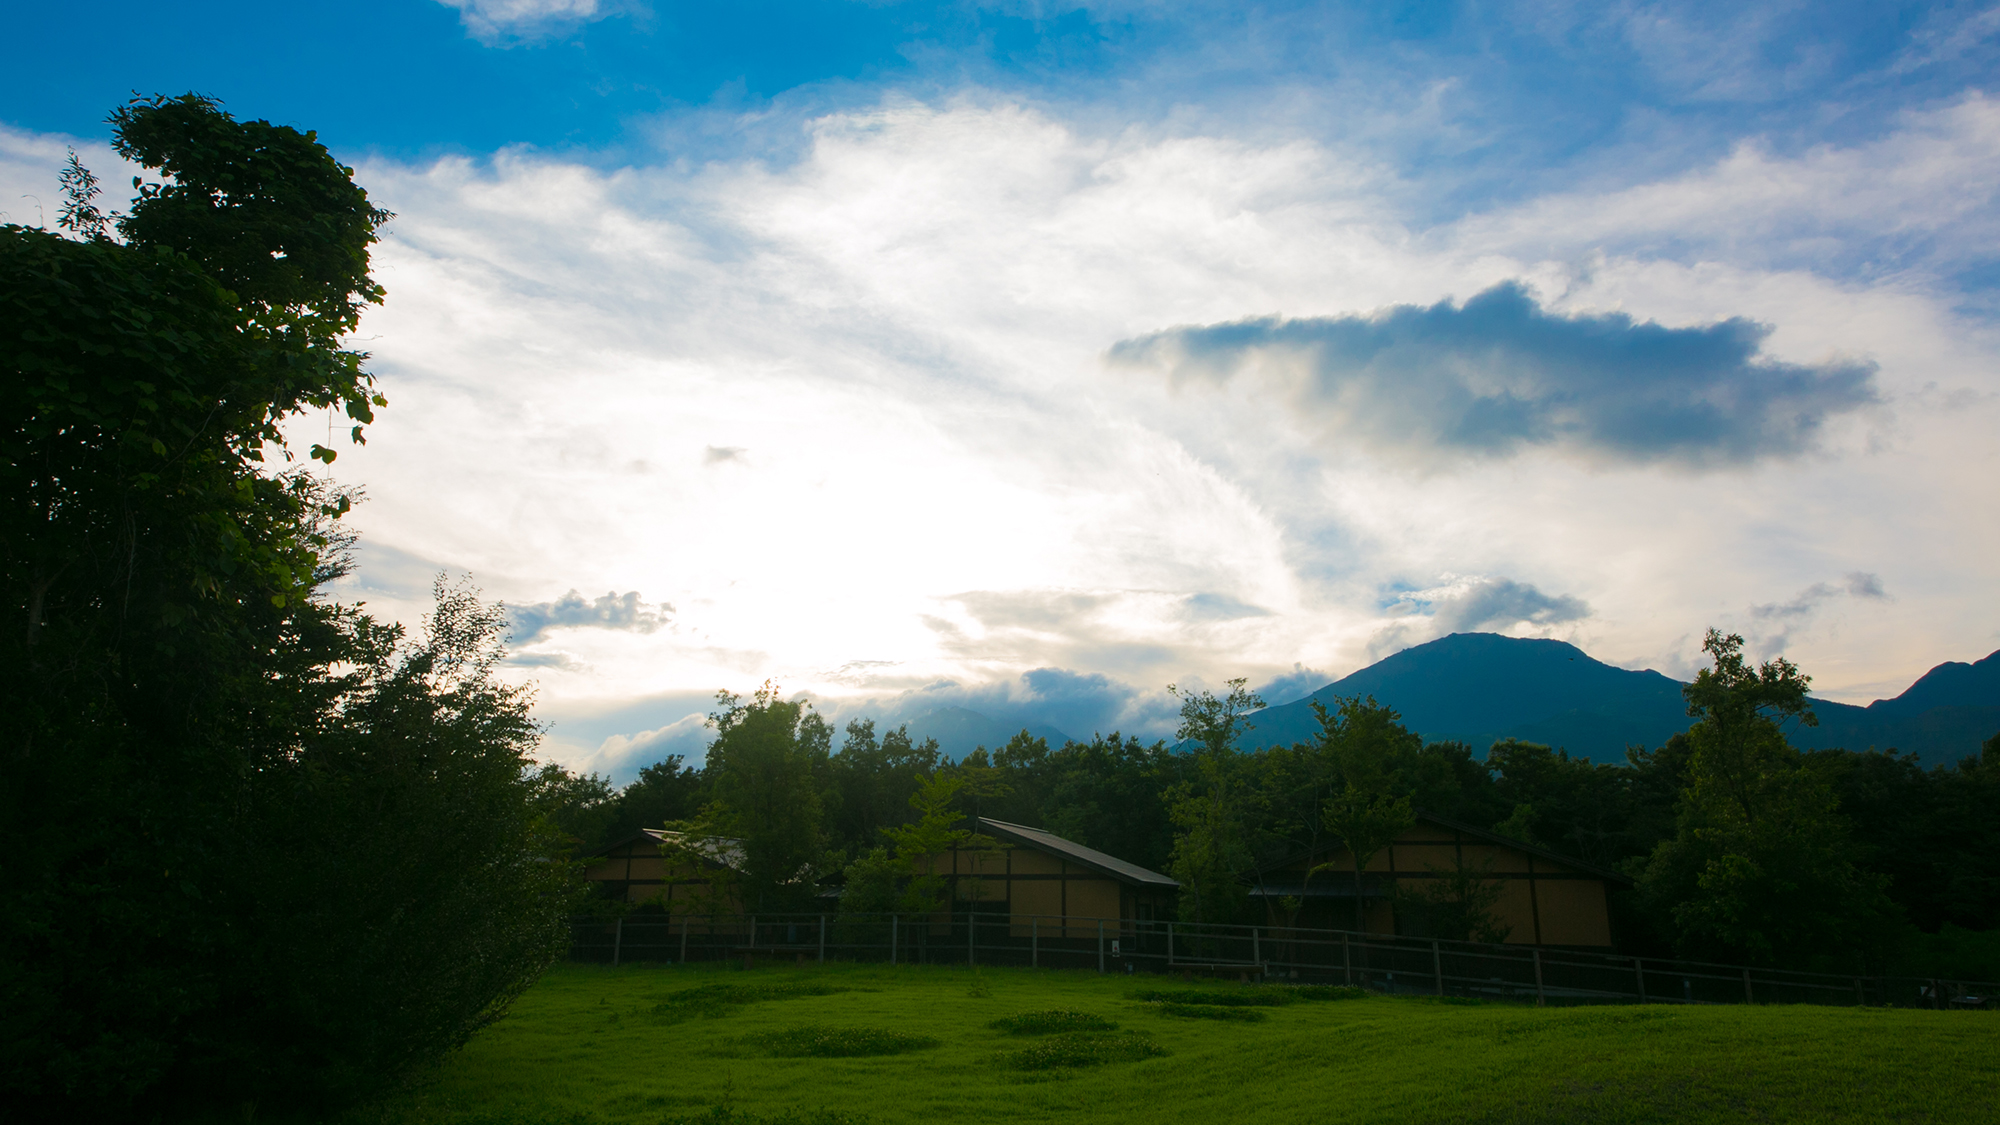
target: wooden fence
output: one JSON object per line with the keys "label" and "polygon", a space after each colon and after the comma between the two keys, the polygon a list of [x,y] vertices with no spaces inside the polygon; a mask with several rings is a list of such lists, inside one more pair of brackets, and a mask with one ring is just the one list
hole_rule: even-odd
{"label": "wooden fence", "polygon": [[572,961],[607,963],[743,960],[748,963],[863,962],[1012,966],[1210,977],[1233,980],[1348,984],[1386,993],[1495,998],[1546,1004],[1625,1003],[1778,1003],[1945,1008],[1994,1007],[2000,991],[1997,983],[1872,975],[1842,975],[1519,945],[1498,945],[1322,929],[959,912],[946,915],[836,914],[681,916],[648,913],[573,920]]}

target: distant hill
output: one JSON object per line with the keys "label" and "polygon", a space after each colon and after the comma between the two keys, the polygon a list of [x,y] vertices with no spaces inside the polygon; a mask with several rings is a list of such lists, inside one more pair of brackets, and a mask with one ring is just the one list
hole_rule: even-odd
{"label": "distant hill", "polygon": [[[1599,762],[1621,762],[1628,743],[1655,747],[1690,725],[1681,694],[1682,683],[1653,671],[1631,671],[1604,664],[1566,642],[1474,633],[1453,635],[1407,649],[1322,688],[1305,699],[1261,711],[1244,743],[1247,748],[1307,740],[1317,729],[1309,701],[1371,695],[1402,713],[1405,724],[1431,741],[1453,739],[1468,743],[1481,755],[1494,741],[1509,737],[1554,745]],[[1865,708],[1817,700],[1818,729],[1793,729],[1793,743],[1802,747],[1891,748],[1917,753],[1927,764],[1946,763],[1973,752],[2000,729],[2000,652],[1972,664],[1952,662],[1937,666],[1895,699],[1879,700]]]}
{"label": "distant hill", "polygon": [[1070,737],[1054,727],[1044,724],[1006,724],[975,711],[957,707],[947,707],[929,711],[886,726],[890,729],[906,724],[911,735],[920,743],[926,738],[936,738],[944,758],[956,762],[979,746],[996,749],[1004,745],[1025,727],[1032,735],[1046,739],[1051,747],[1061,747]]}

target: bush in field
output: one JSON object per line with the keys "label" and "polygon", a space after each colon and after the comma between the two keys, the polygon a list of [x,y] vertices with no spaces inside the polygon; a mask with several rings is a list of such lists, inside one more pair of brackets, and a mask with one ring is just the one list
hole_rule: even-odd
{"label": "bush in field", "polygon": [[822,1057],[833,1058],[889,1056],[938,1047],[941,1041],[933,1037],[911,1035],[873,1028],[840,1028],[807,1026],[751,1037],[749,1041],[778,1057]]}
{"label": "bush in field", "polygon": [[785,1111],[773,1116],[758,1115],[735,1109],[727,1105],[718,1105],[705,1112],[695,1115],[669,1117],[662,1120],[660,1125],[868,1125],[868,1120],[828,1109]]}
{"label": "bush in field", "polygon": [[680,990],[670,994],[651,1009],[651,1014],[661,1022],[674,1023],[693,1018],[718,1018],[730,1015],[751,1003],[830,995],[854,990],[849,987],[808,982],[788,982],[779,984],[711,984]]}
{"label": "bush in field", "polygon": [[1134,1061],[1167,1055],[1166,1050],[1137,1033],[1070,1032],[1046,1038],[1027,1048],[1004,1055],[1006,1063],[1014,1069],[1031,1071],[1079,1068]]}
{"label": "bush in field", "polygon": [[1182,1018],[1246,1022],[1262,1022],[1267,1018],[1266,1014],[1255,1007],[1227,1006],[1173,1002],[1154,1002],[1153,1006],[1162,1014]]}
{"label": "bush in field", "polygon": [[1097,1015],[1066,1009],[1048,1009],[1039,1011],[1024,1013],[994,1021],[987,1026],[1013,1035],[1028,1036],[1085,1031],[1115,1031],[1118,1024]]}

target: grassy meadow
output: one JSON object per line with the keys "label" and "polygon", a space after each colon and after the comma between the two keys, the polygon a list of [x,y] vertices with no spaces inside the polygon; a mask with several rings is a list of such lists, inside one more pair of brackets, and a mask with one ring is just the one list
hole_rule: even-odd
{"label": "grassy meadow", "polygon": [[731,1122],[866,1123],[1123,1122],[1146,1123],[1862,1121],[2000,1121],[2000,1014],[1820,1008],[1635,1006],[1556,1008],[1365,996],[1324,988],[1282,1004],[1266,988],[1060,971],[835,965],[761,968],[561,965],[415,1093],[357,1118],[401,1125]]}

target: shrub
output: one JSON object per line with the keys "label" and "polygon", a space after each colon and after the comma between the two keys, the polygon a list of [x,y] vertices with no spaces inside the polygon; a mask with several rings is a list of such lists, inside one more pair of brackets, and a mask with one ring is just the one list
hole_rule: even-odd
{"label": "shrub", "polygon": [[694,1115],[671,1116],[662,1120],[661,1125],[868,1125],[865,1119],[828,1109],[782,1111],[773,1117],[749,1113],[724,1105],[718,1105],[705,1112]]}
{"label": "shrub", "polygon": [[1069,1032],[1096,1031],[1114,1031],[1118,1027],[1116,1023],[1096,1015],[1065,1009],[1050,1009],[1020,1014],[993,1021],[988,1027],[1019,1036],[1045,1035]]}
{"label": "shrub", "polygon": [[1370,994],[1366,989],[1349,986],[1308,985],[1304,986],[1283,986],[1283,992],[1300,1001],[1335,1001],[1367,998]]}
{"label": "shrub", "polygon": [[751,1037],[748,1041],[763,1048],[776,1057],[822,1057],[833,1058],[885,1056],[938,1047],[939,1039],[870,1028],[836,1028],[816,1026],[805,1026]]}
{"label": "shrub", "polygon": [[1168,1002],[1154,1002],[1154,1007],[1164,1015],[1186,1018],[1216,1020],[1230,1020],[1246,1022],[1261,1022],[1267,1018],[1266,1014],[1254,1007]]}
{"label": "shrub", "polygon": [[1168,1052],[1148,1039],[1135,1033],[1071,1032],[1046,1038],[1025,1049],[1005,1054],[1004,1061],[1014,1069],[1031,1071],[1079,1068],[1164,1056]]}
{"label": "shrub", "polygon": [[713,984],[680,990],[670,994],[651,1009],[651,1014],[665,1022],[673,1023],[697,1017],[716,1018],[728,1015],[751,1003],[830,995],[854,990],[848,987],[807,982],[790,982],[769,984]]}

